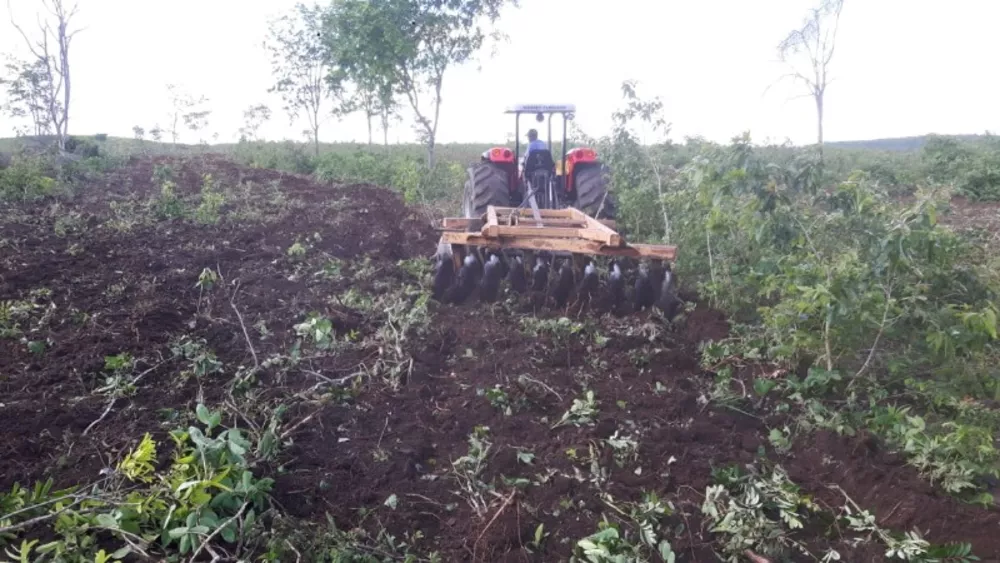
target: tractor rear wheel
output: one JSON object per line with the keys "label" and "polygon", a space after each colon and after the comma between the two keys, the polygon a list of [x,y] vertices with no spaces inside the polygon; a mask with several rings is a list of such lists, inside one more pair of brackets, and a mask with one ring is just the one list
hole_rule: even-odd
{"label": "tractor rear wheel", "polygon": [[609,191],[610,179],[610,171],[605,164],[594,163],[577,168],[574,174],[576,193],[576,207],[594,218],[614,220],[616,215],[616,203],[613,196]]}
{"label": "tractor rear wheel", "polygon": [[466,180],[463,198],[463,211],[466,218],[479,218],[487,212],[487,206],[492,205],[498,207],[510,207],[511,200],[508,175],[506,171],[490,162],[482,162],[471,166],[468,170],[469,179]]}

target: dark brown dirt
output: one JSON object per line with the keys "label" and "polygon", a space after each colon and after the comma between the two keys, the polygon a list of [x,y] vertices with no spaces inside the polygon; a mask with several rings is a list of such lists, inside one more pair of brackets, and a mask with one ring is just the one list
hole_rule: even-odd
{"label": "dark brown dirt", "polygon": [[[0,339],[0,425],[5,431],[0,450],[0,485],[53,475],[59,483],[91,482],[110,461],[100,455],[117,454],[137,435],[176,424],[175,415],[192,407],[198,391],[196,384],[176,385],[177,362],[165,364],[146,375],[135,396],[118,400],[108,416],[81,441],[81,433],[104,412],[109,400],[91,393],[104,384],[104,357],[125,352],[140,360],[137,372],[158,366],[171,339],[184,335],[205,339],[227,368],[250,364],[251,358],[229,298],[233,297],[248,326],[262,321],[274,336],[256,346],[287,350],[294,338],[289,329],[310,311],[330,311],[326,291],[346,289],[347,283],[317,282],[310,271],[296,272],[285,251],[298,239],[311,244],[320,265],[327,256],[348,260],[364,256],[393,268],[396,261],[422,253],[433,244],[433,234],[392,192],[370,186],[320,186],[304,178],[272,171],[241,169],[219,158],[177,162],[161,159],[141,160],[112,174],[106,184],[92,186],[70,205],[9,209],[0,236],[7,244],[0,252],[0,301],[28,300],[37,304],[36,321],[49,306],[55,308],[50,320],[24,336],[30,340],[49,340],[45,354],[36,358],[19,339]],[[263,222],[222,223],[214,227],[171,221],[137,226],[125,234],[108,227],[109,200],[121,196],[139,200],[154,193],[151,180],[154,163],[170,164],[178,173],[178,193],[191,195],[200,189],[203,173],[210,173],[229,186],[250,181],[249,200],[264,200],[278,193],[292,203],[286,210],[261,202],[260,207],[275,212]],[[204,267],[221,273],[219,287],[201,303],[202,318],[194,319],[200,296],[195,284]],[[54,231],[56,220],[69,212],[80,213],[83,227],[60,238]],[[224,380],[217,380],[218,389],[204,388],[206,396],[223,393]],[[30,292],[45,288],[52,296],[31,298]],[[309,238],[319,232],[322,241]]]}
{"label": "dark brown dirt", "polygon": [[[942,223],[959,231],[974,230],[987,233],[994,243],[1000,235],[1000,202],[973,201],[963,196],[953,196],[937,219]],[[895,197],[895,200],[903,204],[911,204],[916,201],[916,197],[911,195]]]}
{"label": "dark brown dirt", "polygon": [[885,450],[876,438],[866,434],[848,437],[825,431],[818,431],[810,436],[809,443],[799,445],[789,466],[789,477],[816,497],[818,501],[836,510],[848,504],[844,496],[845,492],[855,503],[873,512],[881,526],[900,531],[915,530],[931,541],[941,542],[941,538],[970,543],[984,561],[1000,561],[1000,511],[963,503],[937,490],[900,457]]}
{"label": "dark brown dirt", "polygon": [[[606,348],[586,356],[584,344],[571,347],[570,357],[582,363],[567,366],[565,351],[522,334],[514,317],[500,310],[485,322],[462,309],[449,307],[439,311],[434,332],[428,339],[427,356],[446,355],[448,362],[397,393],[368,398],[354,408],[331,408],[323,426],[339,428],[334,436],[317,426],[297,436],[292,452],[301,467],[278,480],[283,488],[297,493],[281,501],[298,515],[312,519],[328,511],[343,525],[352,525],[358,507],[376,505],[396,494],[400,508],[383,515],[385,525],[396,534],[419,527],[446,552],[498,561],[513,555],[520,561],[539,524],[551,535],[532,560],[547,561],[566,556],[572,542],[597,531],[596,523],[607,508],[587,482],[589,447],[617,432],[639,438],[638,461],[617,468],[604,446],[600,464],[612,468],[606,491],[618,502],[642,500],[642,492],[655,492],[662,498],[709,484],[713,465],[753,461],[761,428],[753,418],[703,409],[698,400],[697,363],[693,361],[694,343],[678,337],[675,348],[657,353],[643,371],[630,364],[628,351],[638,344],[630,338],[617,338]],[[467,440],[476,426],[487,426],[492,446],[481,481],[488,482],[517,477],[533,482],[504,508],[505,516],[488,525],[503,503],[488,494],[489,510],[480,516],[465,501],[455,480],[446,474],[452,463],[470,450]],[[550,429],[581,393],[580,381],[586,381],[600,403],[600,415],[591,426]],[[515,411],[508,416],[475,391],[500,384],[507,392]],[[673,541],[676,549],[705,554],[700,529]],[[517,384],[520,375],[528,375],[550,387]],[[518,461],[519,450],[534,454],[531,465]],[[703,330],[725,332],[725,320],[721,325]],[[380,461],[377,451],[389,456]]]}
{"label": "dark brown dirt", "polygon": [[[137,159],[86,189],[69,203],[0,208],[0,301],[30,301],[39,307],[21,324],[27,341],[48,341],[43,354],[33,355],[19,338],[0,338],[0,490],[52,476],[60,485],[92,482],[146,431],[159,435],[188,421],[198,398],[215,405],[229,401],[234,373],[254,362],[233,305],[240,311],[258,357],[287,352],[296,339],[292,326],[314,310],[331,318],[339,331],[373,332],[365,315],[330,298],[351,289],[375,294],[394,284],[418,282],[396,262],[433,253],[435,234],[393,192],[371,186],[321,185],[298,175],[238,167],[217,156],[186,159]],[[432,305],[433,323],[412,347],[413,366],[399,389],[372,384],[352,400],[292,405],[289,420],[310,419],[295,430],[272,471],[275,502],[291,516],[322,525],[328,513],[341,529],[387,530],[400,540],[419,530],[420,551],[438,550],[445,561],[566,561],[576,541],[595,532],[603,516],[615,521],[618,509],[653,492],[676,509],[664,528],[681,561],[714,561],[711,535],[703,529],[699,508],[714,467],[753,464],[770,451],[764,420],[705,403],[713,376],[699,369],[698,344],[728,336],[726,316],[700,305],[673,327],[643,313],[627,316],[568,313],[587,327],[569,346],[524,331],[520,320],[538,309],[539,319],[560,314],[526,300],[510,304],[451,306]],[[901,530],[919,528],[931,542],[970,541],[984,561],[1000,553],[997,514],[940,496],[899,460],[866,444],[821,433],[781,461],[795,481],[833,509],[843,505],[831,483],[877,514],[882,525]],[[130,219],[125,209],[140,209],[160,188],[151,180],[158,164],[172,167],[180,196],[195,199],[208,172],[227,193],[221,224],[208,226],[174,220],[135,225],[129,233],[113,229],[109,219]],[[94,391],[104,384],[104,357],[126,351],[139,360],[135,371],[148,371],[134,395],[118,399],[103,420],[82,434],[107,409],[108,399]],[[185,365],[169,358],[169,343],[182,336],[206,340],[224,369],[200,382],[179,376]],[[478,427],[485,427],[489,448],[478,481],[491,487],[470,495],[455,476],[452,464],[469,453],[469,436]],[[258,381],[259,393],[282,401],[317,382],[296,370],[287,379]],[[847,561],[880,561],[883,553],[870,544],[852,547],[827,530],[815,530],[818,545],[834,545]],[[593,390],[599,411],[591,423],[551,428],[586,389]],[[377,349],[326,358],[313,368],[328,374],[350,374]],[[606,439],[630,437],[638,444],[636,456],[616,460]],[[202,295],[194,285],[204,267],[222,274],[216,288]],[[344,259],[345,275],[332,279],[314,275],[329,258]],[[511,411],[496,407],[481,393],[500,384]],[[310,247],[305,258],[295,261],[286,252],[297,241]],[[547,536],[540,546],[531,545],[539,525]]]}

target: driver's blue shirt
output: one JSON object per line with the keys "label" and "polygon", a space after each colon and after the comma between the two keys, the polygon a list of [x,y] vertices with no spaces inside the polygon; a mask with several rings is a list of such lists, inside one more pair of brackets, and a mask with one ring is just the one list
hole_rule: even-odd
{"label": "driver's blue shirt", "polygon": [[532,151],[539,150],[546,150],[547,146],[545,142],[541,140],[537,139],[528,144],[525,154],[526,159]]}
{"label": "driver's blue shirt", "polygon": [[[548,148],[544,141],[540,139],[536,139],[528,144],[528,148],[524,152],[524,162],[528,162],[528,157],[531,153],[531,151],[542,151]],[[522,166],[524,165],[522,162]]]}

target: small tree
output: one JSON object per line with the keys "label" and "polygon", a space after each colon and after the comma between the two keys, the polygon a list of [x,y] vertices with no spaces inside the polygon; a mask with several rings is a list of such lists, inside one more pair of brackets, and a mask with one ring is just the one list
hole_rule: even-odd
{"label": "small tree", "polygon": [[261,126],[271,118],[271,110],[267,105],[259,104],[250,107],[244,111],[244,125],[239,130],[240,138],[240,142],[251,142],[257,140],[257,134]]}
{"label": "small tree", "polygon": [[145,129],[142,127],[137,125],[133,126],[133,130],[134,138],[139,141],[143,141],[145,137]]}
{"label": "small tree", "polygon": [[33,72],[38,73],[39,83],[42,87],[42,98],[46,115],[51,129],[58,137],[59,149],[65,149],[65,143],[68,137],[69,116],[71,97],[70,46],[73,38],[80,30],[70,30],[71,21],[77,12],[77,6],[68,7],[63,0],[41,0],[42,5],[48,13],[47,17],[38,16],[40,36],[32,40],[24,30],[15,20],[8,0],[8,9],[12,25],[20,34],[34,58]]}
{"label": "small tree", "polygon": [[[44,135],[50,132],[50,122],[48,114],[47,96],[49,91],[48,74],[41,61],[22,61],[8,56],[8,61],[5,65],[6,76],[0,79],[0,85],[6,89],[7,97],[7,102],[0,108],[0,112],[7,114],[12,119],[29,118],[35,135]],[[27,133],[28,129],[19,129],[19,133]]]}
{"label": "small tree", "polygon": [[364,79],[364,83],[388,85],[405,97],[416,118],[416,129],[427,149],[428,167],[434,167],[444,77],[448,69],[471,60],[484,44],[488,35],[485,25],[495,23],[508,0],[455,0],[447,2],[436,0],[415,0],[392,2],[372,2],[365,0],[337,0],[328,22],[325,35],[331,55],[350,79]]}
{"label": "small tree", "polygon": [[393,121],[397,121],[401,119],[398,109],[398,105],[393,98],[389,98],[388,100],[384,99],[378,106],[381,125],[383,136],[383,146],[387,149],[389,144],[388,140],[388,136],[390,125]]}
{"label": "small tree", "polygon": [[[339,105],[334,112],[340,115],[346,115],[359,111],[365,112],[368,130],[368,145],[373,146],[374,119],[378,118],[382,126],[384,142],[387,146],[389,122],[397,115],[398,104],[392,83],[387,82],[387,76],[377,73],[366,67],[359,67],[348,73],[344,68],[338,67],[333,69],[327,79],[331,90],[338,93]],[[332,56],[332,47],[328,47],[328,56]],[[328,45],[335,43],[328,40]]]}
{"label": "small tree", "polygon": [[[824,99],[827,88],[831,80],[829,74],[829,66],[834,54],[839,20],[843,5],[843,0],[821,0],[819,7],[812,9],[801,28],[793,31],[778,45],[779,59],[793,70],[782,78],[791,78],[804,84],[810,96],[814,99],[817,113],[817,139],[820,161],[823,157],[823,139]],[[804,55],[809,67],[802,71],[795,63],[796,59],[800,59]]]}
{"label": "small tree", "polygon": [[327,81],[331,69],[330,60],[326,53],[321,33],[325,11],[319,5],[307,6],[301,3],[296,5],[294,12],[271,22],[268,39],[265,44],[271,54],[272,72],[277,82],[269,91],[279,93],[284,101],[284,109],[293,123],[301,113],[305,113],[309,126],[310,136],[314,146],[315,154],[319,155],[319,134],[325,103],[332,93]]}
{"label": "small tree", "polygon": [[[195,133],[207,127],[208,123],[208,117],[212,112],[209,110],[199,110],[195,111],[191,111],[183,115],[182,118],[186,127],[194,133]],[[204,142],[204,140],[200,138],[199,142]]]}
{"label": "small tree", "polygon": [[[671,224],[667,208],[665,183],[673,178],[675,171],[670,167],[662,163],[655,152],[656,145],[667,142],[671,127],[663,115],[663,101],[658,97],[645,101],[638,95],[636,82],[632,81],[624,81],[621,88],[626,104],[625,108],[614,112],[612,116],[614,125],[613,132],[613,141],[616,146],[629,146],[640,150],[655,180],[656,193],[663,224],[663,241],[669,245],[671,238]],[[639,139],[631,129],[631,125],[636,118],[658,138],[652,139],[653,143],[645,142],[650,139]]]}
{"label": "small tree", "polygon": [[169,115],[170,128],[168,130],[171,136],[172,143],[176,145],[180,135],[180,124],[195,132],[207,126],[207,118],[211,112],[203,107],[209,100],[204,96],[195,97],[174,84],[169,84],[167,87],[171,105],[171,111]]}

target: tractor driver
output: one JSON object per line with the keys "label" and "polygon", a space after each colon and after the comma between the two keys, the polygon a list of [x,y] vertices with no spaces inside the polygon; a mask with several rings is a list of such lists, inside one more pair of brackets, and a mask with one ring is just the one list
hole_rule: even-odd
{"label": "tractor driver", "polygon": [[545,142],[538,139],[538,132],[534,129],[530,129],[527,134],[527,137],[529,142],[525,154],[525,160],[533,150],[546,150],[547,146]]}
{"label": "tractor driver", "polygon": [[541,150],[545,150],[548,148],[545,142],[538,139],[538,132],[534,129],[530,129],[527,133],[527,137],[529,142],[525,151],[521,165],[522,171],[532,151]]}

